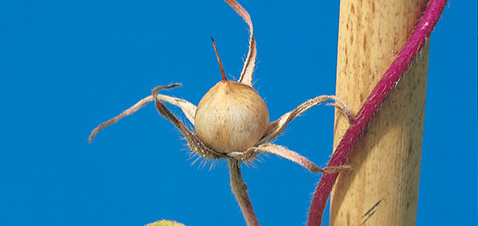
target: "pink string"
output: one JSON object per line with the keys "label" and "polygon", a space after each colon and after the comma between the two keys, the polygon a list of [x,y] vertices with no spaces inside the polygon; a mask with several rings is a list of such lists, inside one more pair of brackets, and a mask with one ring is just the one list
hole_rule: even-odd
{"label": "pink string", "polygon": [[[355,119],[345,133],[336,150],[332,156],[328,166],[340,166],[344,164],[349,156],[354,147],[373,117],[392,90],[396,86],[406,70],[415,58],[429,37],[439,18],[448,0],[430,0],[429,4],[421,20],[395,61],[391,65],[369,96],[359,111]],[[322,218],[325,207],[332,188],[337,178],[338,173],[331,173],[323,175],[317,187],[311,205],[307,225],[312,226],[321,225]]]}

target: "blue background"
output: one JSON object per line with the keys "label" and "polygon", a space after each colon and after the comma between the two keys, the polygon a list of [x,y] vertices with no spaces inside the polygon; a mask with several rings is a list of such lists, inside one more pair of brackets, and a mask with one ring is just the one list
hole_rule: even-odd
{"label": "blue background", "polygon": [[[230,189],[227,164],[222,160],[214,168],[191,166],[184,140],[170,122],[159,116],[152,104],[101,132],[92,144],[88,144],[87,138],[91,130],[100,123],[116,115],[150,93],[153,87],[182,81],[183,86],[164,93],[181,97],[197,104],[204,93],[221,78],[209,36],[215,37],[226,72],[238,78],[247,49],[248,39],[247,28],[240,17],[222,1],[49,1],[2,0],[0,4],[0,193],[0,221],[4,225],[141,225],[161,219],[174,219],[189,225],[244,225],[243,217]],[[477,1],[450,1],[431,38],[431,44],[417,225],[477,225]],[[288,1],[245,1],[241,4],[250,12],[254,23],[259,53],[254,85],[268,105],[272,121],[304,101],[317,95],[334,93],[338,26],[339,1],[303,1],[299,4]],[[244,168],[243,172],[257,216],[263,225],[300,225],[306,222],[309,204],[320,175],[310,173],[297,165],[275,156],[267,156],[254,167]],[[276,142],[303,154],[322,167],[326,164],[332,150],[333,130],[333,108],[318,106],[293,122]],[[175,113],[180,114],[180,109],[173,108]],[[329,222],[327,212],[323,221]]]}

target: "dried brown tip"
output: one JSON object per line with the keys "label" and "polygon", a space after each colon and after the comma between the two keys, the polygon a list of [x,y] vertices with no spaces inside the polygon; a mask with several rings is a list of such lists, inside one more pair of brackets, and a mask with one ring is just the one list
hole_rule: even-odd
{"label": "dried brown tip", "polygon": [[354,117],[351,112],[351,111],[345,103],[346,102],[341,101],[340,104],[334,103],[329,103],[325,105],[328,106],[332,106],[336,108],[348,119],[350,125],[354,121]]}
{"label": "dried brown tip", "polygon": [[347,165],[342,165],[340,166],[329,166],[323,169],[322,168],[324,174],[325,173],[338,173],[344,171],[351,170],[352,168],[351,166]]}
{"label": "dried brown tip", "polygon": [[221,71],[222,81],[227,81],[227,80],[224,70],[222,63],[219,56],[215,42],[212,36],[211,38],[213,45],[217,58],[220,68]]}

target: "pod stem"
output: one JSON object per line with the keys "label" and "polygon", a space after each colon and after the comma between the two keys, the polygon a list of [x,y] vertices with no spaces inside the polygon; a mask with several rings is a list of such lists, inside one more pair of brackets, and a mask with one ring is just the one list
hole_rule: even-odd
{"label": "pod stem", "polygon": [[247,187],[242,178],[240,165],[240,161],[232,158],[228,158],[228,163],[230,170],[231,188],[238,202],[243,213],[245,219],[248,226],[259,226],[259,223],[255,214],[250,200],[247,191]]}

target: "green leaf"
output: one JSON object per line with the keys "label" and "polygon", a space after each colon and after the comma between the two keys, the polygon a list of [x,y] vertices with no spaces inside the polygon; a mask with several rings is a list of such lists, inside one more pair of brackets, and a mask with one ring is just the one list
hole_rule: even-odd
{"label": "green leaf", "polygon": [[159,221],[145,225],[146,226],[185,226],[185,225],[174,221],[166,220],[161,220]]}

